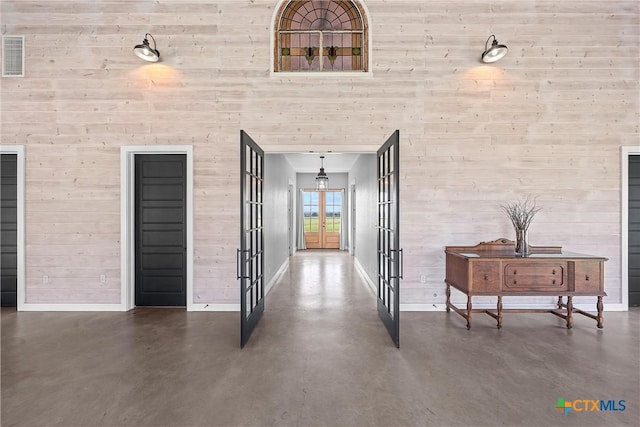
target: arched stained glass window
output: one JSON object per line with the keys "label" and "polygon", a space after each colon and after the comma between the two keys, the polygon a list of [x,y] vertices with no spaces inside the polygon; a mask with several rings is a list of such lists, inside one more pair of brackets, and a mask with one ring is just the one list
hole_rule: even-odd
{"label": "arched stained glass window", "polygon": [[276,18],[276,33],[274,70],[286,72],[368,71],[368,37],[366,21],[362,8],[356,1],[316,0],[292,0],[283,3]]}

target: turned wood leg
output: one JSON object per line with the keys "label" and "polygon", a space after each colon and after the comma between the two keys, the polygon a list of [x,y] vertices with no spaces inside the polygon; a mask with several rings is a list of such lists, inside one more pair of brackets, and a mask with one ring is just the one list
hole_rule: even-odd
{"label": "turned wood leg", "polygon": [[572,327],[573,318],[572,314],[573,310],[572,296],[568,296],[567,299],[567,306],[566,323],[567,329],[571,329]]}
{"label": "turned wood leg", "polygon": [[450,312],[451,311],[450,306],[450,299],[451,293],[450,286],[447,282],[446,289],[446,312]]}
{"label": "turned wood leg", "polygon": [[502,325],[502,310],[503,306],[502,301],[502,296],[498,296],[497,309],[497,328],[500,329],[501,329]]}
{"label": "turned wood leg", "polygon": [[471,295],[468,295],[467,298],[467,329],[469,330],[471,327],[471,312],[472,308]]}
{"label": "turned wood leg", "polygon": [[603,297],[598,295],[597,300],[597,318],[596,316],[597,323],[597,327],[599,328],[603,328],[603,318],[602,314],[603,310]]}
{"label": "turned wood leg", "polygon": [[557,306],[559,309],[562,308],[563,302],[563,298],[564,297],[560,296],[558,298]]}

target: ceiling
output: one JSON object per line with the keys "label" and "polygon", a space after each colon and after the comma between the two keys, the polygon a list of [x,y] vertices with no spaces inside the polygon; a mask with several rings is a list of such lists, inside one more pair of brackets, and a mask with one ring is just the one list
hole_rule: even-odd
{"label": "ceiling", "polygon": [[[318,173],[321,164],[320,153],[289,153],[284,155],[287,160],[295,171],[301,173]],[[358,153],[324,153],[324,167],[326,173],[332,173],[349,172],[352,168],[360,154]]]}

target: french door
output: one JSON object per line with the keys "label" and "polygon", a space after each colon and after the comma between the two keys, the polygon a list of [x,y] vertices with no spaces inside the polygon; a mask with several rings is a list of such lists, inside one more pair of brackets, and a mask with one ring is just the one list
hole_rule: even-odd
{"label": "french door", "polygon": [[377,152],[378,212],[377,238],[378,262],[378,276],[377,303],[379,315],[387,329],[395,345],[399,348],[399,299],[400,290],[399,285],[402,274],[403,255],[399,240],[399,133],[397,129]]}
{"label": "french door", "polygon": [[303,191],[303,198],[304,231],[306,248],[311,249],[339,249],[340,245],[342,221],[342,207],[343,191]]}
{"label": "french door", "polygon": [[240,282],[241,320],[241,348],[247,343],[251,334],[261,318],[264,311],[264,249],[263,214],[264,164],[264,152],[245,132],[241,130],[240,142],[240,248],[237,252],[237,275]]}
{"label": "french door", "polygon": [[636,307],[640,306],[640,155],[630,155],[628,160],[629,164],[628,169],[629,179],[628,200],[628,298],[628,303],[629,307]]}

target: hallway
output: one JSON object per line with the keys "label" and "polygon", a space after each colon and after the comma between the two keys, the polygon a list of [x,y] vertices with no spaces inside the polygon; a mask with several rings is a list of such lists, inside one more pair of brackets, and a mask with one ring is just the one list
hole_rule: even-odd
{"label": "hallway", "polygon": [[[265,314],[246,347],[239,350],[239,313],[186,312],[180,309],[138,309],[125,313],[59,313],[2,311],[2,426],[58,425],[63,426],[146,426],[273,425],[294,426],[327,425],[379,426],[410,425],[459,426],[520,425],[637,425],[639,410],[639,311],[605,313],[605,329],[599,331],[590,319],[576,318],[573,330],[566,330],[561,319],[542,314],[506,315],[503,330],[496,330],[493,319],[478,315],[471,331],[467,331],[460,316],[438,312],[401,312],[401,350],[395,348],[376,312],[376,299],[357,272],[347,252],[309,250],[290,257],[290,265],[266,299]],[[568,399],[627,399],[626,412],[569,413],[566,418],[553,408],[559,396]]]}

